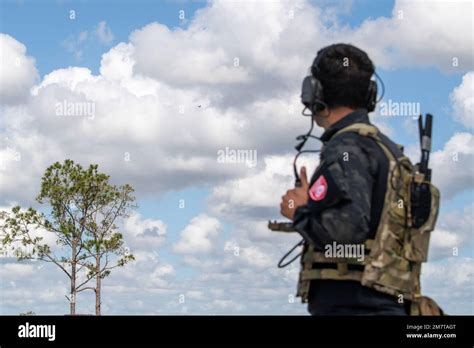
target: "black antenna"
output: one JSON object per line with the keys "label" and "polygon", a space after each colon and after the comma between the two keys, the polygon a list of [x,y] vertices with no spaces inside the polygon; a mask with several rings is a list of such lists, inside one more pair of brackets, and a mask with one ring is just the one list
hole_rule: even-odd
{"label": "black antenna", "polygon": [[419,132],[420,142],[421,158],[419,168],[419,172],[424,175],[426,180],[429,181],[431,180],[431,169],[428,169],[429,157],[431,150],[432,127],[432,123],[433,117],[431,114],[426,114],[425,125],[423,125],[423,117],[421,114],[418,119]]}

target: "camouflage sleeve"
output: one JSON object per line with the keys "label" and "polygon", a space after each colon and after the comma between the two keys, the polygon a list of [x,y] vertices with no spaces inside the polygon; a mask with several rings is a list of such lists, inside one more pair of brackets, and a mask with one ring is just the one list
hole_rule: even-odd
{"label": "camouflage sleeve", "polygon": [[374,180],[374,174],[376,163],[360,145],[357,134],[343,134],[327,144],[321,158],[322,164],[316,171],[310,184],[308,204],[300,207],[296,210],[294,220],[294,228],[311,244],[319,250],[324,250],[324,246],[334,242],[342,244],[354,244],[363,242],[369,236],[369,225],[371,209],[371,202]]}

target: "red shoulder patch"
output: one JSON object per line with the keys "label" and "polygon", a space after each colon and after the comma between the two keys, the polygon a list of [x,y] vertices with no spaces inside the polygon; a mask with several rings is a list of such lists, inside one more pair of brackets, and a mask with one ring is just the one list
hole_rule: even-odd
{"label": "red shoulder patch", "polygon": [[319,177],[314,183],[309,190],[309,194],[312,200],[317,201],[323,200],[326,196],[328,189],[328,185],[324,175],[320,175]]}

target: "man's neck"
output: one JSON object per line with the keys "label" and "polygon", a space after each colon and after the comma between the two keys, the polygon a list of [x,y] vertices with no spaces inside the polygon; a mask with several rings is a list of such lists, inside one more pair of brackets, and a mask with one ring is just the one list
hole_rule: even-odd
{"label": "man's neck", "polygon": [[[321,116],[316,116],[316,121],[319,126],[324,128],[326,130],[333,124],[335,123],[346,116],[354,111],[355,109],[347,107],[335,107],[337,108],[330,109],[329,115],[327,117]],[[327,110],[323,112],[327,114]]]}

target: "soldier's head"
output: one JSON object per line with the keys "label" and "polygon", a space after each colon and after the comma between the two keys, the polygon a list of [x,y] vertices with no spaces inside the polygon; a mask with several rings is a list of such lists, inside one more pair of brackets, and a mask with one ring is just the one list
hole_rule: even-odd
{"label": "soldier's head", "polygon": [[350,44],[334,44],[319,50],[311,69],[312,75],[320,81],[323,91],[323,101],[328,107],[324,110],[317,112],[315,118],[318,125],[326,128],[355,109],[366,108],[368,101],[368,89],[371,78],[374,73],[374,66],[366,52]]}

